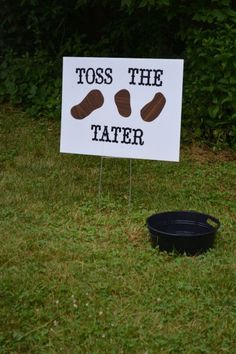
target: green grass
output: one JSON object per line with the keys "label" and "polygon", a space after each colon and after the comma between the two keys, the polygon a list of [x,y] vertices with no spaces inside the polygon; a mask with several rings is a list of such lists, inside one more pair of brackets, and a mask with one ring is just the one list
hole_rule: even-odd
{"label": "green grass", "polygon": [[[235,329],[236,325],[236,202],[235,195],[236,167],[234,156],[229,152],[219,155],[196,148],[183,148],[180,164],[173,163],[137,160],[133,161],[132,198],[132,209],[128,209],[129,189],[129,161],[122,159],[104,159],[102,196],[99,209],[98,193],[100,157],[59,154],[60,122],[30,119],[5,107],[1,109],[1,144],[0,167],[1,180],[0,211],[0,353],[74,353],[138,353],[142,354],[171,353],[236,353]],[[222,225],[214,249],[203,255],[191,257],[166,254],[151,248],[145,224],[145,219],[155,211],[192,209],[212,214],[220,219]]]}

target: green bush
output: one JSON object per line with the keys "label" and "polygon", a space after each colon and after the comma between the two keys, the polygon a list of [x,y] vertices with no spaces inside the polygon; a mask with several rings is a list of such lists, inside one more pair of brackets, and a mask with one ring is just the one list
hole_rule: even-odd
{"label": "green bush", "polygon": [[191,130],[194,137],[198,137],[210,141],[219,146],[225,146],[229,145],[236,148],[236,66],[235,58],[236,50],[236,27],[227,23],[223,23],[218,25],[216,29],[212,28],[205,29],[201,28],[189,30],[186,37],[186,59],[184,105],[184,116],[183,123],[188,132]]}
{"label": "green bush", "polygon": [[61,68],[60,61],[50,59],[44,52],[37,52],[31,57],[28,52],[21,57],[15,57],[12,52],[8,52],[0,66],[0,79],[2,82],[0,89],[0,102],[7,101],[14,106],[19,105],[25,109],[30,114],[34,116],[43,116],[54,117],[59,116],[60,108],[61,84],[61,79],[58,74]]}
{"label": "green bush", "polygon": [[236,147],[236,117],[235,113],[236,97],[236,66],[235,61],[236,35],[236,5],[229,0],[197,0],[193,2],[170,0],[113,0],[70,0],[58,2],[45,0],[43,5],[37,0],[22,0],[16,3],[12,0],[2,0],[1,12],[3,19],[0,23],[1,38],[0,43],[0,51],[5,54],[0,58],[0,100],[20,105],[31,114],[35,116],[45,115],[52,117],[60,115],[61,82],[61,72],[62,56],[87,56],[185,58],[183,114],[183,139],[200,138],[219,147],[226,146]]}

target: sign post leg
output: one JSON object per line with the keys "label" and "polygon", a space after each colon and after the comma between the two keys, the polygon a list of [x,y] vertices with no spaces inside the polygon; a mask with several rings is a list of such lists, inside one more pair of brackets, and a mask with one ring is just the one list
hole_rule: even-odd
{"label": "sign post leg", "polygon": [[130,159],[129,164],[129,209],[131,209],[132,193],[132,159]]}
{"label": "sign post leg", "polygon": [[99,181],[99,188],[98,192],[99,204],[99,210],[100,208],[101,201],[102,185],[102,181],[103,165],[103,156],[101,156],[100,164],[100,168]]}

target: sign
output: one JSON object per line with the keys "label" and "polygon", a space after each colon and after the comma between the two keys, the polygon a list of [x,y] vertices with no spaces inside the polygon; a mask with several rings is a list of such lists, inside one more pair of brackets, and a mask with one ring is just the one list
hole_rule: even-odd
{"label": "sign", "polygon": [[116,157],[174,161],[179,161],[181,117],[183,70],[183,60],[167,59],[148,59],[69,57],[63,57],[62,109],[61,140],[60,151],[64,153],[72,153]]}

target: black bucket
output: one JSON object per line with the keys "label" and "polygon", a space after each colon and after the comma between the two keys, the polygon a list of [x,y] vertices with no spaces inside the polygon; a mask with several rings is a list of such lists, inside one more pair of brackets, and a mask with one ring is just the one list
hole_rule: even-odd
{"label": "black bucket", "polygon": [[159,246],[159,251],[164,251],[171,252],[175,251],[182,254],[185,253],[188,255],[196,255],[205,252],[210,248],[213,247],[216,233],[220,226],[219,220],[212,216],[194,211],[173,211],[169,212],[164,212],[150,216],[147,220],[147,226],[149,230],[151,238],[151,242],[153,247]]}

